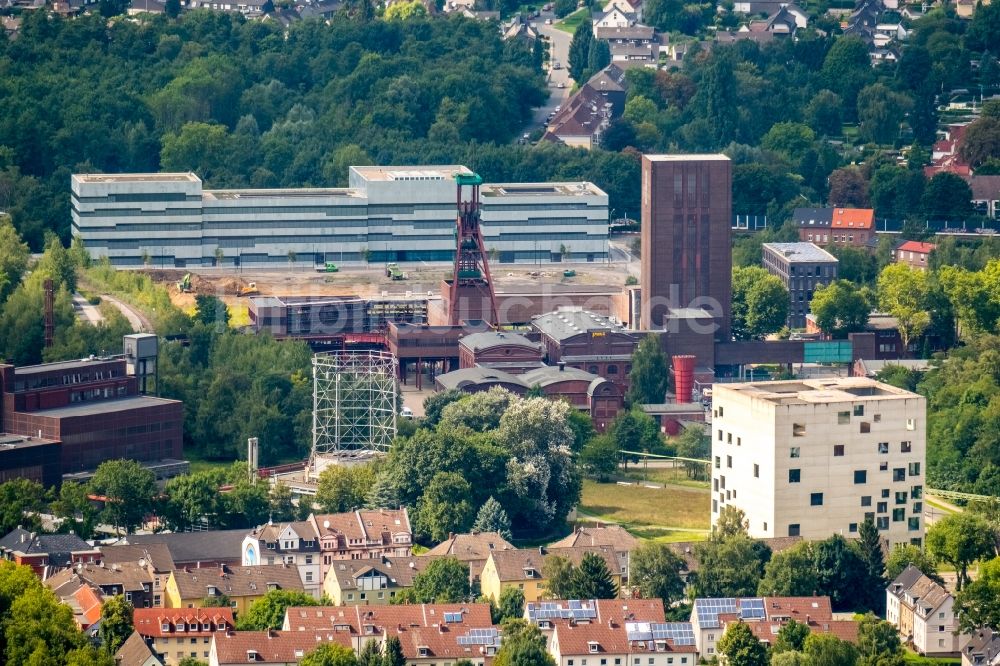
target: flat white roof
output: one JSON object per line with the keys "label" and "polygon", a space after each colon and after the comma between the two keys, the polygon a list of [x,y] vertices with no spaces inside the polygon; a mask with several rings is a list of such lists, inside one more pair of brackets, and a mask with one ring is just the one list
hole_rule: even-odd
{"label": "flat white roof", "polygon": [[461,165],[434,165],[430,166],[352,166],[351,168],[364,178],[371,181],[399,181],[422,180],[452,180],[456,174],[472,174],[471,170]]}
{"label": "flat white roof", "polygon": [[605,192],[592,183],[587,181],[573,182],[525,183],[510,183],[484,184],[481,188],[481,196],[500,197],[517,197],[521,196],[530,197],[563,196],[606,196]]}
{"label": "flat white roof", "polygon": [[723,154],[655,154],[651,155],[647,154],[643,156],[650,161],[661,162],[675,162],[698,161],[730,161],[729,157]]}
{"label": "flat white roof", "polygon": [[789,263],[810,262],[826,262],[837,263],[838,261],[836,257],[827,251],[812,243],[804,242],[794,242],[790,243],[764,243],[763,247],[769,249],[774,253],[782,256],[787,259]]}
{"label": "flat white roof", "polygon": [[761,382],[734,384],[715,384],[713,388],[716,398],[725,393],[733,393],[778,404],[795,404],[857,402],[869,400],[884,400],[921,398],[918,394],[867,378],[853,377]]}
{"label": "flat white roof", "polygon": [[200,179],[192,172],[185,173],[140,173],[118,174],[73,174],[73,178],[81,182],[94,183],[137,182],[186,182],[201,183]]}

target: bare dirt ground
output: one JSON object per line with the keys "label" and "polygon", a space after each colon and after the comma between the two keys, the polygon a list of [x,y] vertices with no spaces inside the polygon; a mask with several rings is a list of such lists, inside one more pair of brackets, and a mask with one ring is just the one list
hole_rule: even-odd
{"label": "bare dirt ground", "polygon": [[[246,300],[238,296],[238,289],[253,283],[261,295],[302,296],[325,296],[354,295],[364,297],[426,293],[439,294],[441,281],[450,274],[450,264],[402,264],[401,269],[408,275],[406,280],[394,281],[387,277],[383,265],[342,267],[338,273],[320,273],[309,267],[290,266],[286,269],[261,270],[257,269],[144,269],[155,281],[166,286],[174,303],[183,310],[192,310],[196,294],[216,295],[230,305],[245,304]],[[625,263],[579,263],[533,265],[500,265],[491,267],[494,283],[499,287],[513,287],[531,284],[552,284],[590,286],[622,286],[629,272]],[[176,285],[187,272],[191,274],[191,293],[182,293]],[[568,269],[576,271],[575,277],[565,278],[562,272]]]}

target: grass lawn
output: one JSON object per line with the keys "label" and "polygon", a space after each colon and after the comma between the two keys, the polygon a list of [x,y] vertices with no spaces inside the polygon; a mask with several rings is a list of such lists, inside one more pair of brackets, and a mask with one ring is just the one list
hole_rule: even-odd
{"label": "grass lawn", "polygon": [[689,478],[686,471],[680,467],[674,468],[653,468],[644,470],[641,462],[636,465],[630,465],[629,469],[623,473],[623,480],[643,481],[680,486],[702,490],[706,490],[710,487],[708,481],[700,481]]}
{"label": "grass lawn", "polygon": [[582,498],[578,511],[580,520],[595,519],[621,524],[639,537],[667,541],[699,540],[706,537],[710,525],[709,490],[675,486],[667,486],[661,489],[654,489],[637,486],[622,486],[612,483],[601,484],[591,480],[584,480]]}
{"label": "grass lawn", "polygon": [[201,460],[193,459],[188,455],[188,459],[190,462],[190,469],[191,473],[196,473],[215,470],[226,469],[232,466],[234,461],[223,461]]}
{"label": "grass lawn", "polygon": [[565,17],[565,18],[555,23],[554,27],[558,29],[571,34],[575,32],[576,28],[584,22],[590,19],[590,13],[588,8],[582,8]]}
{"label": "grass lawn", "polygon": [[907,648],[904,656],[906,664],[910,666],[957,666],[961,663],[961,659],[937,658],[933,658],[921,656]]}

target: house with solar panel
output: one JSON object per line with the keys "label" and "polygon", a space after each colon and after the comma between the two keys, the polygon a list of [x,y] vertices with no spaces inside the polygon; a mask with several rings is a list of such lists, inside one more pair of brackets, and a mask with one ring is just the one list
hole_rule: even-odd
{"label": "house with solar panel", "polygon": [[781,627],[793,620],[808,626],[813,633],[830,633],[844,640],[855,642],[857,638],[857,624],[852,620],[834,620],[830,598],[825,596],[811,597],[716,598],[700,598],[695,600],[691,618],[691,624],[698,653],[702,658],[709,660],[718,656],[717,645],[729,623],[740,622],[748,624],[756,637],[762,642],[773,644]]}

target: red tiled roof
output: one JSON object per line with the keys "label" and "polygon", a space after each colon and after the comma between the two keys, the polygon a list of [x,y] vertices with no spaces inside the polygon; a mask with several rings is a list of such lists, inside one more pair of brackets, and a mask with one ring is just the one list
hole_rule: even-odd
{"label": "red tiled roof", "polygon": [[462,613],[462,621],[449,623],[457,627],[480,628],[493,626],[489,604],[479,603],[462,604],[423,604],[380,606],[326,607],[291,607],[286,610],[284,628],[293,631],[328,631],[337,626],[348,625],[351,629],[344,633],[357,635],[366,633],[364,626],[372,626],[378,629],[396,628],[400,625],[432,627],[444,623],[444,613]]}
{"label": "red tiled roof", "polygon": [[590,654],[600,655],[605,654],[629,654],[629,643],[624,625],[612,622],[607,624],[579,624],[575,625],[563,624],[556,626],[552,641],[553,649],[557,644],[560,656],[584,656]]}
{"label": "red tiled roof", "polygon": [[[205,637],[234,625],[232,608],[210,607],[208,608],[138,608],[134,610],[133,619],[134,628],[141,635],[148,638],[175,637]],[[177,625],[183,621],[186,631],[177,631]],[[209,629],[203,631],[201,626],[207,623],[211,625]],[[168,631],[162,630],[165,624],[170,626]],[[198,627],[191,631],[190,627]]]}
{"label": "red tiled roof", "polygon": [[353,649],[350,636],[331,632],[235,631],[228,632],[215,632],[212,636],[215,651],[219,665],[254,663],[248,657],[249,653],[256,652],[258,662],[297,663],[304,656],[323,644],[336,643]]}
{"label": "red tiled roof", "polygon": [[924,254],[928,254],[935,249],[935,245],[930,243],[914,241],[910,240],[905,242],[897,248],[897,251],[901,251],[914,252]]}
{"label": "red tiled roof", "polygon": [[72,594],[80,609],[80,617],[81,621],[87,624],[81,628],[86,628],[95,623],[101,618],[102,606],[102,596],[99,591],[87,584],[83,584]]}
{"label": "red tiled roof", "polygon": [[764,598],[765,606],[765,611],[769,620],[776,618],[789,618],[804,623],[808,620],[822,622],[832,620],[832,609],[830,598],[826,596],[816,597],[768,597]]}
{"label": "red tiled roof", "polygon": [[843,228],[872,229],[874,218],[874,209],[862,209],[844,208],[836,207],[833,212],[832,222],[831,226],[834,228]]}

